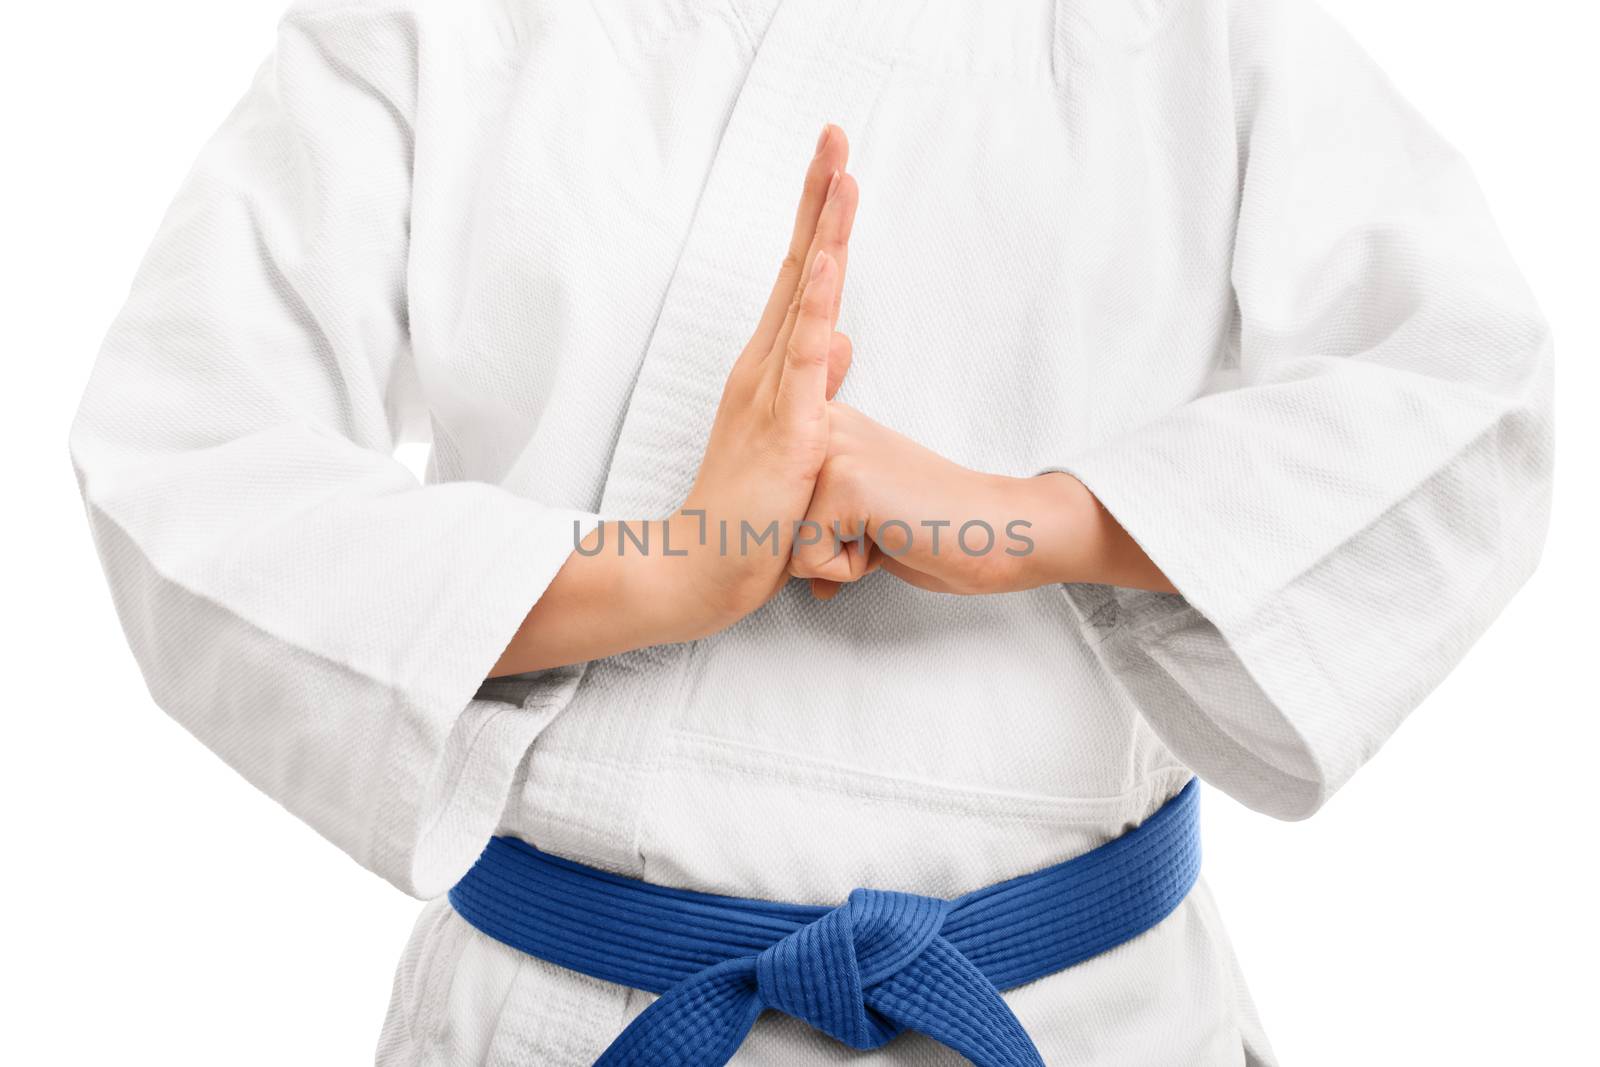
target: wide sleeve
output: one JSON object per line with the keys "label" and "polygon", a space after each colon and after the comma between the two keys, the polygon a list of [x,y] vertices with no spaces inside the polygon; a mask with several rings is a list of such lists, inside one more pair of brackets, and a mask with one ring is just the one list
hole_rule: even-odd
{"label": "wide sleeve", "polygon": [[418,49],[418,22],[404,4],[342,2],[298,5],[281,22],[275,52],[202,153],[166,215],[99,355],[70,433],[70,453],[99,555],[130,645],[156,702],[243,775],[368,868],[417,896],[437,895],[468,866],[499,820],[516,764],[574,681],[576,671],[551,672],[536,685],[484,685],[484,678],[594,516],[552,508],[488,483],[421,484],[394,456],[398,443],[428,438],[428,420],[407,344],[407,252]]}
{"label": "wide sleeve", "polygon": [[1091,643],[1161,739],[1202,776],[1253,808],[1287,819],[1307,816],[1352,775],[1460,659],[1536,566],[1546,530],[1552,465],[1551,356],[1547,326],[1498,235],[1467,166],[1405,102],[1338,25],[1303,0],[1236,4],[1233,59],[1242,182],[1232,278],[1238,312],[1236,364],[1218,372],[1216,388],[1061,463],[1090,489],[1173,582],[1177,596],[1083,584],[1064,587]]}

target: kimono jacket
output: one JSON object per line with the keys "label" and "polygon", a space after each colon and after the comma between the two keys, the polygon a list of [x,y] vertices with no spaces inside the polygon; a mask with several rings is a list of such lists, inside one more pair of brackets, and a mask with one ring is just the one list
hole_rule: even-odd
{"label": "kimono jacket", "polygon": [[[218,755],[353,858],[427,904],[400,962],[378,1054],[381,1064],[588,1064],[654,998],[522,955],[470,928],[441,898],[497,831],[590,865],[678,888],[831,905],[860,885],[950,897],[1078,855],[1136,826],[1192,777],[1283,820],[1315,813],[1455,664],[1536,565],[1546,523],[1551,451],[1549,335],[1463,164],[1335,23],[1306,0],[302,0],[283,17],[274,50],[185,179],[102,349],[71,432],[70,453],[115,605],[155,701]],[[1176,595],[1073,583],[996,596],[939,596],[877,573],[821,603],[798,581],[732,628],[701,640],[485,682],[510,637],[596,519],[670,515],[690,488],[727,371],[753,329],[784,250],[805,165],[825,120],[846,130],[862,194],[840,324],[856,350],[840,399],[963,465],[1007,476],[1066,470],[1085,483],[1172,581]],[[1005,994],[1049,1064],[1266,1064],[1272,1056],[1203,881],[1166,921],[1113,951]],[[736,1064],[955,1064],[955,1054],[914,1033],[859,1057],[798,1021],[769,1011],[734,1058]],[[401,444],[431,445],[424,479],[395,457]]]}

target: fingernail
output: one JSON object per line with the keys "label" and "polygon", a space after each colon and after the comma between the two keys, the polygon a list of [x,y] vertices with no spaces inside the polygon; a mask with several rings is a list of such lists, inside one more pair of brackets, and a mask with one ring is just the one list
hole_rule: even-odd
{"label": "fingernail", "polygon": [[830,201],[833,197],[841,177],[841,172],[837,170],[833,172],[825,197],[825,202]]}
{"label": "fingernail", "polygon": [[831,124],[825,123],[818,138],[814,154],[820,154],[827,141]]}
{"label": "fingernail", "polygon": [[813,259],[811,273],[811,280],[819,283],[827,281],[830,276],[834,263],[833,257],[826,251],[818,250]]}

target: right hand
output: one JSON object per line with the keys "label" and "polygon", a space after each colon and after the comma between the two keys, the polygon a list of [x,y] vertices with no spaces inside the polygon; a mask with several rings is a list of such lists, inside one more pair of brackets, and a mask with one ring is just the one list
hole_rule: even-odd
{"label": "right hand", "polygon": [[[849,148],[843,131],[829,125],[809,166],[788,250],[758,326],[729,374],[696,480],[680,511],[667,521],[673,551],[686,547],[688,556],[662,558],[663,575],[687,611],[685,636],[702,636],[724,628],[769,601],[786,580],[796,524],[804,518],[827,451],[829,436],[829,402],[848,368],[851,352],[848,338],[835,330],[858,191],[853,178],[844,172]],[[722,548],[722,529],[727,531],[726,552]]]}

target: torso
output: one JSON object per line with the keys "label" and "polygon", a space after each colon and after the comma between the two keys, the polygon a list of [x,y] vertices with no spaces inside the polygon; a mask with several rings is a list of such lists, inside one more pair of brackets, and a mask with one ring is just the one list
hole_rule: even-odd
{"label": "torso", "polygon": [[[1046,469],[1195,394],[1231,359],[1230,245],[1239,180],[1225,40],[1205,6],[1030,0],[977,5],[642,1],[631,3],[529,3],[515,15],[464,15],[461,33],[484,42],[443,64],[420,94],[412,255],[454,265],[409,294],[420,383],[435,419],[434,478],[498,481],[540,501],[626,519],[666,514],[686,492],[725,372],[754,322],[782,251],[804,158],[825,118],[846,128],[862,193],[841,320],[856,356],[839,398],[963,464],[1016,476]],[[705,640],[591,663],[527,758],[501,827],[550,851],[670,885],[812,903],[836,902],[858,884],[950,896],[1086,851],[1143,819],[1189,778],[1115,685],[1059,588],[977,599],[933,596],[879,574],[820,604],[798,582],[732,629]],[[1241,990],[1203,888],[1170,921],[1132,944],[1008,997],[1051,1062],[1241,1063]],[[522,960],[457,928],[459,965],[482,969],[485,994],[505,998],[489,1037],[507,1050],[564,1047],[576,1063],[649,998]],[[825,1040],[786,1020],[764,1020],[735,1063],[796,1062],[794,1050]],[[909,1039],[861,1063],[956,1063],[932,1044]],[[1175,122],[1190,131],[1180,157],[1160,129]],[[596,1018],[592,1042],[571,1030],[577,1018]]]}

